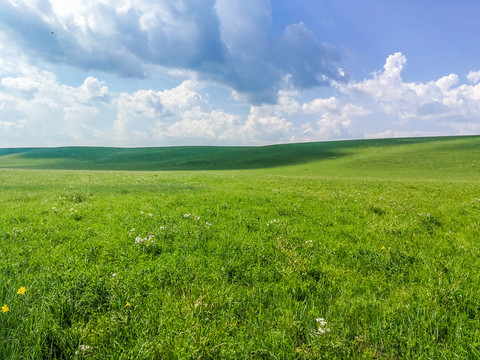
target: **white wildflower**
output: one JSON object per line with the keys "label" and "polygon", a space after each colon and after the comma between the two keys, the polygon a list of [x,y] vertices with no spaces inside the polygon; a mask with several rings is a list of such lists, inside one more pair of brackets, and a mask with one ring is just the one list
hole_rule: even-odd
{"label": "white wildflower", "polygon": [[269,226],[276,223],[280,223],[280,220],[276,219],[272,220],[271,220],[267,222],[267,226]]}
{"label": "white wildflower", "polygon": [[154,244],[155,242],[153,241],[154,235],[149,234],[147,237],[143,238],[139,236],[138,235],[135,239],[135,245],[138,245],[142,243],[145,243],[146,246],[149,246]]}
{"label": "white wildflower", "polygon": [[92,349],[91,348],[91,347],[87,345],[79,345],[79,350],[78,350],[74,353],[77,355],[81,353],[81,352],[85,352]]}
{"label": "white wildflower", "polygon": [[185,214],[184,213],[183,218],[190,218],[191,214],[189,213]]}
{"label": "white wildflower", "polygon": [[323,335],[330,332],[330,328],[327,328],[327,323],[325,319],[323,318],[317,318],[316,320],[318,324],[318,334]]}

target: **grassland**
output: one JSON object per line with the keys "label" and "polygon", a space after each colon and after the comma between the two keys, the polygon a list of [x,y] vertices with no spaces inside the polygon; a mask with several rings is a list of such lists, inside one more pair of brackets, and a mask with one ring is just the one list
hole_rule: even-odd
{"label": "grassland", "polygon": [[[465,154],[474,161],[479,158],[479,150],[473,144],[478,141],[478,137],[451,137],[437,138],[422,138],[386,139],[288,144],[256,147],[170,147],[148,148],[115,148],[81,147],[0,149],[0,168],[79,170],[123,170],[132,171],[221,170],[261,169],[316,162],[320,160],[337,160],[344,157],[348,161],[359,159],[366,164],[368,172],[372,167],[375,174],[380,168],[368,165],[375,161],[381,165],[389,164],[390,169],[398,165],[410,168],[410,162],[427,161],[419,154],[422,152],[434,157],[431,165],[435,165],[445,152]],[[459,151],[461,146],[465,146],[475,152]],[[333,167],[343,171],[344,167],[335,163]],[[402,163],[407,159],[408,163]]]}
{"label": "grassland", "polygon": [[[182,148],[174,159],[175,149],[141,149],[131,152],[120,149],[31,149],[0,152],[0,277],[0,301],[8,310],[0,314],[0,359],[460,359],[480,359],[480,251],[478,245],[480,237],[480,137],[437,139],[413,139],[306,144],[260,148]],[[153,169],[204,169],[195,171],[117,171],[121,169],[147,170],[149,162]],[[81,152],[90,151],[89,159]]]}

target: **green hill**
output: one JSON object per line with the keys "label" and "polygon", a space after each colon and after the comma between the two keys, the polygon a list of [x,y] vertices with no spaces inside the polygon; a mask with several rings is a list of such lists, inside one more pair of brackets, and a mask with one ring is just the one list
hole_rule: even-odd
{"label": "green hill", "polygon": [[125,170],[140,171],[213,170],[263,169],[270,168],[275,169],[281,167],[285,175],[290,172],[331,176],[384,176],[456,177],[478,177],[480,170],[480,135],[466,137],[443,137],[359,140],[287,144],[256,147],[223,147],[205,146],[134,148],[82,147],[39,148],[0,149],[0,168],[79,170]]}

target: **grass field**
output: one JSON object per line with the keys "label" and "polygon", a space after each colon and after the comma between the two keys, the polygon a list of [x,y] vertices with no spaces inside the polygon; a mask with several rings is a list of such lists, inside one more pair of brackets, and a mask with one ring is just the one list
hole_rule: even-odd
{"label": "grass field", "polygon": [[[262,148],[60,149],[0,150],[0,304],[0,359],[447,359],[480,359],[480,137],[339,142],[283,145]],[[118,171],[164,169],[189,171]]]}

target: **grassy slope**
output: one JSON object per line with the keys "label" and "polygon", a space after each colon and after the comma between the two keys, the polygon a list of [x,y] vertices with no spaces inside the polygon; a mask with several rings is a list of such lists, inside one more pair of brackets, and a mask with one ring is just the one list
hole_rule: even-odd
{"label": "grassy slope", "polygon": [[[397,176],[403,173],[409,173],[413,164],[423,173],[436,173],[443,175],[451,171],[457,171],[458,160],[462,159],[461,165],[470,167],[469,171],[472,175],[477,173],[480,165],[479,161],[480,137],[450,137],[448,138],[422,138],[367,140],[290,144],[259,147],[175,147],[153,148],[111,148],[79,147],[24,149],[0,149],[0,168],[61,169],[92,170],[219,170],[272,168],[284,166],[307,164],[293,169],[295,172],[304,170],[318,174],[343,176],[350,174],[367,176],[371,173]],[[439,168],[436,164],[443,162],[443,166]]]}
{"label": "grassy slope", "polygon": [[[302,144],[257,148],[205,148],[204,158],[232,160],[234,151],[252,151],[250,159],[268,163],[271,168],[245,171],[149,172],[43,171],[0,170],[0,305],[7,304],[11,311],[0,314],[0,358],[177,359],[358,359],[467,359],[480,358],[480,269],[478,244],[480,203],[477,183],[479,179],[479,137],[441,139],[413,139]],[[292,155],[295,146],[305,151],[324,146],[330,154],[321,160]],[[283,151],[293,159],[290,166],[274,168],[273,156]],[[315,318],[324,317],[331,332],[321,335]],[[65,151],[75,165],[74,151],[56,148],[57,155]],[[90,152],[90,161],[99,160],[95,149],[81,149]],[[135,244],[137,236],[146,239],[152,235],[154,241]],[[40,162],[43,158],[24,158],[20,161]],[[26,295],[15,293],[22,286],[26,286]],[[185,157],[191,152],[192,148],[183,148]],[[143,149],[154,153],[163,149]]]}
{"label": "grassy slope", "polygon": [[287,172],[281,169],[273,171],[277,173],[292,173],[296,175],[320,175],[339,178],[364,178],[442,180],[451,180],[478,181],[480,177],[480,137],[467,137],[463,138],[451,138],[429,139],[412,142],[398,143],[397,141],[385,140],[380,142],[372,141],[363,142],[361,147],[354,147],[341,149],[341,155],[337,158],[311,162],[307,164],[289,167]]}

